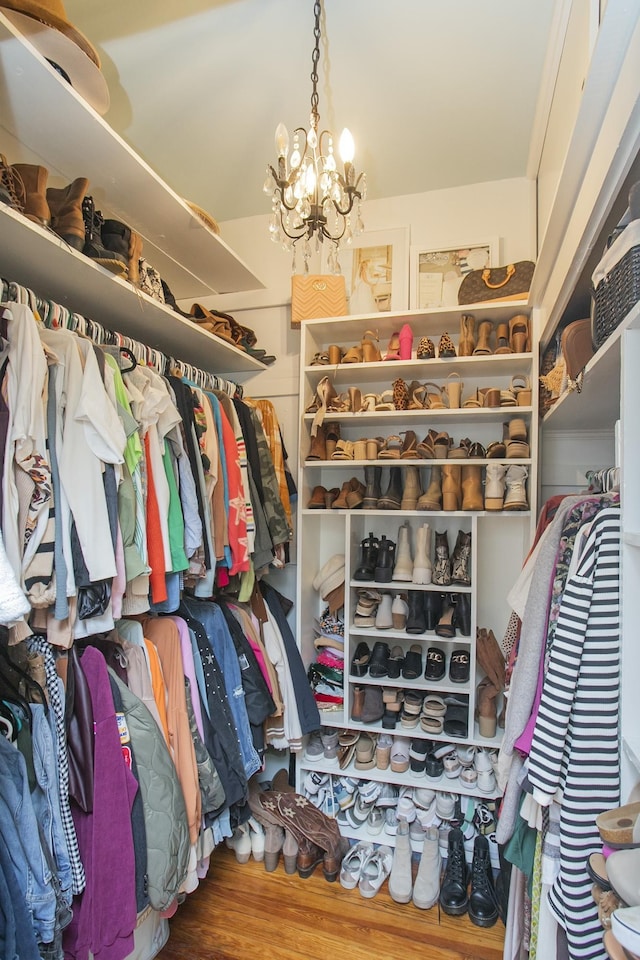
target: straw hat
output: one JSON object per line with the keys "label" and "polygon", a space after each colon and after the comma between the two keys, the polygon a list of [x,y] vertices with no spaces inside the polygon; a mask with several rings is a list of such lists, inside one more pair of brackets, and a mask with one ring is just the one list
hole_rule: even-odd
{"label": "straw hat", "polygon": [[63,4],[58,0],[0,0],[0,11],[36,49],[46,59],[58,66],[68,77],[74,89],[102,115],[109,108],[109,94],[106,81],[100,69],[101,64],[98,52],[88,39],[68,20]]}

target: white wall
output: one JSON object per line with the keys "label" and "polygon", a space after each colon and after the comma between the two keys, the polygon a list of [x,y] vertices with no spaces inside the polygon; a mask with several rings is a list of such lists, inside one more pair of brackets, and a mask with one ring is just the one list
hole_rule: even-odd
{"label": "white wall", "polygon": [[[535,258],[535,185],[524,177],[365,202],[362,211],[366,232],[406,226],[410,227],[410,243],[435,248],[494,238],[499,238],[500,263]],[[239,322],[255,330],[259,345],[277,356],[276,362],[245,383],[245,391],[253,396],[271,398],[280,420],[293,473],[298,460],[298,393],[300,332],[290,326],[290,293],[291,255],[269,240],[267,214],[260,216],[221,223],[221,236],[266,285],[266,289],[248,293],[219,295],[202,301],[206,306],[232,313]],[[271,578],[275,585],[290,597],[295,597],[295,566],[293,562],[281,573]]]}

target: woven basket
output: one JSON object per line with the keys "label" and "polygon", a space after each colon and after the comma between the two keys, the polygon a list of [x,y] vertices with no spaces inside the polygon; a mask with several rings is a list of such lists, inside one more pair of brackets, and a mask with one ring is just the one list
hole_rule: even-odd
{"label": "woven basket", "polygon": [[592,318],[592,340],[596,350],[602,345],[640,299],[640,221],[632,221],[606,252],[592,277],[593,289]]}

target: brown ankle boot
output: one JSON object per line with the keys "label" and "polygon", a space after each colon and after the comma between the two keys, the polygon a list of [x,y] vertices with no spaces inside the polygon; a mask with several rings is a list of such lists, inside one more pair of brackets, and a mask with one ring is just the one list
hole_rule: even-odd
{"label": "brown ankle boot", "polygon": [[76,249],[82,251],[85,243],[85,226],[82,205],[90,182],[85,178],[78,178],[64,188],[48,188],[46,192],[47,201],[51,212],[51,225],[54,231],[71,246]]}
{"label": "brown ankle boot", "polygon": [[309,452],[306,458],[307,461],[312,460],[327,460],[326,439],[326,433],[324,424],[320,424],[317,428],[316,436],[311,438],[311,443]]}
{"label": "brown ankle boot", "polygon": [[475,318],[473,315],[463,314],[461,317],[461,330],[458,351],[458,356],[472,356],[476,344],[475,339]]}
{"label": "brown ankle boot", "polygon": [[478,326],[478,339],[477,344],[473,352],[476,355],[487,355],[492,353],[490,342],[493,329],[492,321],[488,320],[481,320]]}
{"label": "brown ankle boot", "polygon": [[24,189],[23,212],[28,219],[46,226],[50,223],[51,215],[47,197],[46,185],[48,177],[48,170],[43,166],[28,164],[13,164],[12,171],[19,177]]}
{"label": "brown ankle boot", "polygon": [[462,491],[462,510],[467,510],[478,511],[483,510],[484,503],[482,489],[482,467],[479,465],[464,465],[462,468],[462,479],[461,483]]}
{"label": "brown ankle boot", "polygon": [[461,479],[461,465],[447,464],[442,466],[442,497],[443,509],[446,511],[456,511],[461,509],[462,494]]}
{"label": "brown ankle boot", "polygon": [[430,470],[430,482],[428,487],[424,494],[418,499],[417,506],[418,510],[442,510],[442,469],[440,465],[433,465]]}
{"label": "brown ankle boot", "polygon": [[486,676],[480,683],[477,688],[476,695],[476,710],[480,736],[488,738],[492,738],[495,736],[497,723],[496,714],[496,699],[499,692]]}

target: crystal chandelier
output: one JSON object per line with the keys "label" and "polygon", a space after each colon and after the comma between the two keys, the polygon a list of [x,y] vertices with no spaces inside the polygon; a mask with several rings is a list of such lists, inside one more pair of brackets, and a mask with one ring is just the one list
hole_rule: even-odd
{"label": "crystal chandelier", "polygon": [[339,272],[337,253],[342,243],[347,245],[364,229],[360,209],[361,200],[366,199],[366,177],[365,173],[356,174],[353,164],[354,142],[350,131],[344,128],[338,146],[344,172],[339,172],[334,151],[334,137],[330,130],[319,131],[318,93],[317,89],[321,31],[320,25],[321,1],[316,0],[314,7],[315,24],[314,31],[315,44],[312,56],[312,89],[309,131],[300,126],[294,130],[291,154],[289,134],[285,125],[280,122],[276,130],[277,169],[268,164],[264,192],[272,197],[272,212],[269,229],[272,240],[282,244],[285,250],[293,250],[293,272],[296,272],[296,251],[300,240],[306,272],[313,251],[312,243],[315,239],[315,252],[326,239],[332,243],[326,263],[330,272]]}

